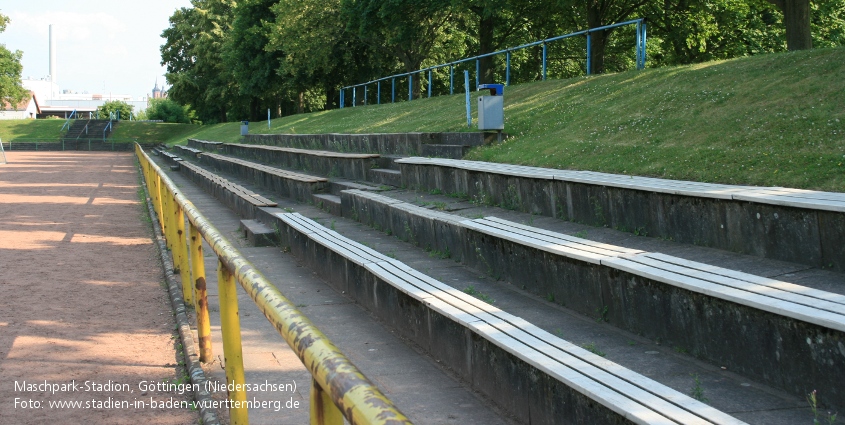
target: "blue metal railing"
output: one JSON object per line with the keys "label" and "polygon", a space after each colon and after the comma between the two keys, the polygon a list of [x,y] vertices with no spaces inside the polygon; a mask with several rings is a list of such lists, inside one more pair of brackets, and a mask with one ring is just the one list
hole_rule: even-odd
{"label": "blue metal railing", "polygon": [[74,109],[61,128],[60,131],[64,131],[67,127],[68,130],[70,127],[70,122],[74,117],[76,115],[77,111],[78,110]]}
{"label": "blue metal railing", "polygon": [[112,121],[111,118],[109,122],[106,126],[103,131],[103,141],[106,141],[106,134],[112,127]]}
{"label": "blue metal railing", "polygon": [[381,98],[381,81],[391,80],[391,102],[396,102],[396,78],[408,78],[408,100],[413,100],[413,75],[427,72],[428,78],[427,91],[428,97],[432,96],[433,71],[443,68],[449,67],[449,86],[450,94],[454,94],[454,66],[475,60],[476,69],[475,76],[475,86],[477,91],[479,85],[480,65],[480,59],[506,53],[506,85],[510,85],[511,73],[511,52],[535,46],[542,45],[542,80],[547,80],[547,45],[552,42],[578,36],[586,36],[587,44],[586,52],[587,74],[591,73],[591,33],[615,28],[628,25],[636,24],[635,55],[636,69],[641,70],[645,68],[646,56],[646,23],[644,19],[640,18],[610,25],[589,29],[545,39],[501,50],[437,65],[406,73],[397,74],[350,86],[345,86],[340,89],[340,108],[345,107],[345,90],[352,89],[352,106],[357,105],[357,88],[364,87],[364,104],[367,105],[367,86],[371,84],[377,84],[377,103],[380,104]]}

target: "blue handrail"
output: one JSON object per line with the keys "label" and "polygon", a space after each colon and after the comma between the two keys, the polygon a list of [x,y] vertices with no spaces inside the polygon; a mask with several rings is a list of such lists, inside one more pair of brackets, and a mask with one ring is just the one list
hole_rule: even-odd
{"label": "blue handrail", "polygon": [[77,111],[78,110],[74,109],[61,128],[60,131],[64,131],[66,128],[69,129],[71,119],[73,119],[77,112]]}
{"label": "blue handrail", "polygon": [[103,131],[103,140],[105,143],[106,139],[106,132],[112,128],[112,122],[111,118]]}
{"label": "blue handrail", "polygon": [[590,46],[592,41],[589,33],[611,29],[627,25],[636,24],[636,39],[635,43],[636,55],[636,67],[639,71],[645,68],[646,56],[646,19],[641,18],[623,22],[580,31],[544,39],[497,51],[461,59],[451,62],[436,65],[410,72],[392,75],[363,83],[341,87],[340,92],[340,108],[345,107],[345,89],[352,89],[353,100],[352,107],[356,105],[357,87],[364,87],[365,91],[364,101],[366,105],[366,86],[374,83],[378,84],[378,101],[380,105],[380,82],[390,79],[392,88],[391,103],[396,101],[395,84],[396,78],[408,77],[409,89],[409,100],[413,100],[413,75],[428,72],[428,98],[432,95],[431,83],[432,79],[432,71],[442,68],[449,67],[450,77],[450,94],[454,93],[454,66],[475,60],[476,64],[475,86],[477,91],[479,81],[480,59],[505,53],[507,57],[506,64],[506,85],[510,85],[510,58],[511,52],[535,46],[542,45],[542,80],[547,79],[547,44],[556,41],[578,36],[587,36],[587,50],[586,54],[587,66],[587,74],[590,75],[591,55]]}

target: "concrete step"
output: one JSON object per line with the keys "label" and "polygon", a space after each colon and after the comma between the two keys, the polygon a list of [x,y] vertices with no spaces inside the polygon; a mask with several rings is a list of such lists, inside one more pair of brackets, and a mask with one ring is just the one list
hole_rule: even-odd
{"label": "concrete step", "polygon": [[387,169],[399,170],[400,168],[399,164],[395,163],[395,160],[405,158],[405,156],[395,155],[383,155],[377,160],[378,168]]}
{"label": "concrete step", "polygon": [[401,172],[397,170],[389,169],[370,169],[369,172],[369,178],[372,182],[384,185],[388,185],[396,187],[401,187]]}
{"label": "concrete step", "polygon": [[322,210],[326,211],[333,215],[341,216],[341,200],[340,196],[335,195],[331,194],[312,194],[314,205]]}
{"label": "concrete step", "polygon": [[454,159],[462,159],[464,155],[468,152],[471,147],[464,145],[429,144],[422,146],[421,155],[425,157],[432,157]]}
{"label": "concrete step", "polygon": [[278,235],[272,228],[256,220],[240,220],[240,229],[243,233],[244,238],[246,238],[252,246],[258,247],[267,246],[275,246],[278,241]]}
{"label": "concrete step", "polygon": [[377,187],[371,185],[343,180],[336,181],[331,181],[329,187],[329,193],[336,196],[340,196],[341,192],[345,190],[355,189],[359,190],[372,191],[377,191],[382,190]]}

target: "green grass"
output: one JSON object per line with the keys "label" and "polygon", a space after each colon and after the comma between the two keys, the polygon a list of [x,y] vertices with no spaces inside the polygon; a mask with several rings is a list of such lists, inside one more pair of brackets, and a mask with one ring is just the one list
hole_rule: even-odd
{"label": "green grass", "polygon": [[[514,136],[501,144],[473,149],[467,159],[719,183],[779,186],[845,192],[845,84],[845,47],[766,55],[685,66],[514,85],[505,89],[506,132]],[[249,131],[254,134],[277,133],[348,133],[474,131],[466,126],[464,94],[389,104],[362,106],[273,119],[269,130],[266,121],[252,122]],[[114,138],[145,138],[151,141],[184,144],[188,137],[225,142],[239,142],[239,122],[203,126],[122,122],[116,130]],[[38,133],[44,130],[13,129],[0,124],[0,137]],[[62,119],[40,124],[60,127]]]}
{"label": "green grass", "polygon": [[60,129],[66,120],[50,119],[43,119],[41,120],[0,120],[0,138],[4,141],[12,141],[16,140],[23,141],[34,141],[36,140],[55,141],[59,140],[60,134]]}

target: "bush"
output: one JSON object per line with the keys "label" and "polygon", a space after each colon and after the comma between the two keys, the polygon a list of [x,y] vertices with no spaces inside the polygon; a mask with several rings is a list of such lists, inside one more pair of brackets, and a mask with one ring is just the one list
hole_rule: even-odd
{"label": "bush", "polygon": [[146,110],[146,119],[151,120],[161,120],[168,123],[190,123],[195,122],[195,113],[191,110],[189,106],[183,106],[170,99],[165,98],[163,99],[152,99],[149,104]]}

